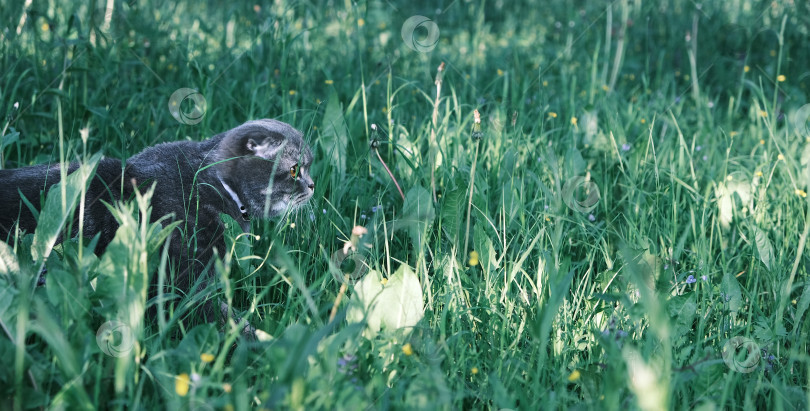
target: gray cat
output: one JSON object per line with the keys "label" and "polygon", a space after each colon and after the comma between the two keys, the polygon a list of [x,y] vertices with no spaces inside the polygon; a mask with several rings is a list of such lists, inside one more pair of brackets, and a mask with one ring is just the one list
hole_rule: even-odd
{"label": "gray cat", "polygon": [[[101,200],[110,203],[134,197],[134,185],[142,192],[156,182],[152,203],[152,220],[171,215],[170,221],[183,220],[170,237],[170,257],[177,268],[174,283],[181,291],[188,292],[196,274],[201,273],[216,251],[220,257],[225,253],[224,226],[218,214],[225,213],[238,221],[245,232],[250,229],[250,217],[272,217],[303,204],[313,195],[314,183],[309,173],[312,155],[300,132],[286,123],[269,119],[249,122],[202,142],[184,141],[160,144],[149,148],[123,162],[115,159],[102,159],[89,186],[85,202],[84,234],[90,237],[100,234],[96,253],[101,254],[114,237],[118,224]],[[5,241],[10,238],[16,224],[23,231],[34,232],[37,220],[22,200],[20,194],[33,204],[37,210],[41,210],[40,194],[60,181],[59,164],[0,170],[0,235]],[[204,315],[209,322],[212,309],[206,306]],[[67,172],[73,172],[79,165],[70,164]],[[79,225],[74,221],[74,237]],[[227,312],[227,306],[222,306],[223,313]]]}

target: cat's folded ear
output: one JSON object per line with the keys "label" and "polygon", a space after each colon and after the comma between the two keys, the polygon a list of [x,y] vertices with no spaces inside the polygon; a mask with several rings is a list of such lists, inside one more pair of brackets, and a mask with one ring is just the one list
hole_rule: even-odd
{"label": "cat's folded ear", "polygon": [[283,147],[285,143],[284,137],[275,133],[272,133],[268,135],[261,136],[262,138],[257,141],[256,136],[247,138],[244,143],[244,146],[248,153],[260,157],[267,159],[273,158]]}
{"label": "cat's folded ear", "polygon": [[221,159],[246,156],[259,156],[267,159],[272,158],[282,149],[286,140],[284,133],[269,128],[263,124],[255,122],[250,122],[229,131],[220,145],[219,150]]}

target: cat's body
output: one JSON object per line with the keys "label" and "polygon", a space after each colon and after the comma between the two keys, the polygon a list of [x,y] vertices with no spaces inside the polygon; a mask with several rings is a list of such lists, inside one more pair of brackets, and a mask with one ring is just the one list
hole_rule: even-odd
{"label": "cat's body", "polygon": [[[135,185],[143,192],[155,182],[155,190],[151,201],[153,221],[170,215],[170,221],[183,220],[170,236],[169,254],[178,269],[173,283],[181,290],[188,291],[194,274],[200,273],[216,251],[221,256],[225,254],[224,226],[219,213],[228,214],[248,231],[250,217],[272,217],[307,201],[313,194],[314,184],[309,172],[312,155],[300,132],[289,125],[275,120],[255,120],[201,142],[184,141],[160,144],[147,149],[123,162],[107,158],[100,162],[86,196],[83,233],[87,237],[101,234],[96,252],[101,253],[114,237],[118,224],[102,201],[110,203],[133,197]],[[34,166],[13,170],[0,170],[0,235],[5,241],[13,234],[15,223],[22,230],[33,233],[37,222],[20,197],[20,192],[40,211],[40,190],[46,191],[60,180],[59,164]],[[77,166],[71,163],[68,171],[72,172]]]}

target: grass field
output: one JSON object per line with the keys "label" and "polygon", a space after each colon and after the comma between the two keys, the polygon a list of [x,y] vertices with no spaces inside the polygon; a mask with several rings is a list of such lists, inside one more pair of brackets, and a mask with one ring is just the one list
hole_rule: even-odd
{"label": "grass field", "polygon": [[[803,1],[502,1],[330,1],[226,2],[2,0],[0,10],[0,168],[69,161],[92,164],[95,153],[123,159],[159,142],[204,139],[254,118],[278,118],[303,131],[313,150],[316,193],[308,205],[279,219],[253,222],[252,236],[229,234],[229,256],[210,268],[217,281],[207,291],[227,300],[272,340],[245,342],[233,326],[212,324],[186,329],[182,321],[205,296],[197,293],[175,300],[160,321],[146,315],[149,278],[169,274],[159,226],[138,219],[147,197],[120,210],[119,245],[96,257],[91,239],[75,238],[52,248],[41,239],[65,229],[64,193],[81,192],[90,174],[51,194],[54,206],[42,212],[38,231],[0,244],[0,409],[616,409],[807,409],[810,405],[810,259],[804,254],[810,226],[810,101],[810,7]],[[339,259],[347,240],[358,248],[351,258]],[[36,286],[42,264],[47,268],[46,286]]]}

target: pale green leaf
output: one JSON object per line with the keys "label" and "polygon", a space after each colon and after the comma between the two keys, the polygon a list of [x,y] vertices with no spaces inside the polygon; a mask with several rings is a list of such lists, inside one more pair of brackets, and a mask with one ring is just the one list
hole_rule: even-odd
{"label": "pale green leaf", "polygon": [[742,306],[742,292],[739,283],[734,275],[728,272],[726,272],[723,277],[721,287],[723,294],[724,302],[728,305],[729,309],[733,315],[736,315]]}
{"label": "pale green leaf", "polygon": [[353,287],[353,293],[346,319],[351,323],[358,323],[365,320],[367,327],[365,334],[367,338],[371,338],[382,330],[394,331],[402,329],[406,335],[422,318],[424,314],[422,290],[417,276],[409,266],[402,264],[383,286],[380,273],[371,271],[357,283]]}
{"label": "pale green leaf", "polygon": [[321,136],[319,142],[337,177],[341,182],[344,180],[346,168],[346,156],[348,140],[347,129],[343,113],[342,104],[339,100],[337,94],[333,88],[330,94],[325,111],[323,120]]}
{"label": "pale green leaf", "polygon": [[773,248],[769,239],[766,232],[755,226],[753,228],[755,232],[755,240],[760,259],[762,262],[769,270],[772,269],[772,264],[774,257]]}
{"label": "pale green leaf", "polygon": [[[93,156],[67,177],[66,181],[53,185],[48,194],[35,231],[32,247],[32,256],[39,266],[50,253],[63,227],[76,205],[80,194],[93,175],[95,169],[101,157],[100,153]],[[65,196],[63,199],[61,185],[65,186]]]}
{"label": "pale green leaf", "polygon": [[417,185],[407,191],[400,219],[396,221],[395,229],[407,229],[410,235],[414,248],[419,250],[423,234],[431,228],[435,217],[435,210],[430,192],[426,189]]}

